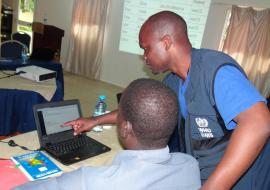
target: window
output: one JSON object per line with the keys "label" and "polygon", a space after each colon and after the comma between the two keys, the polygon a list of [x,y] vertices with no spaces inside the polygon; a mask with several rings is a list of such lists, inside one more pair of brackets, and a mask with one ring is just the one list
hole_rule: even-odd
{"label": "window", "polygon": [[[32,25],[34,18],[34,12],[35,8],[36,0],[19,0],[18,9],[17,28],[16,26],[17,31],[22,32],[24,32],[30,35],[31,37],[31,44],[32,42]],[[31,48],[31,45],[30,46]]]}

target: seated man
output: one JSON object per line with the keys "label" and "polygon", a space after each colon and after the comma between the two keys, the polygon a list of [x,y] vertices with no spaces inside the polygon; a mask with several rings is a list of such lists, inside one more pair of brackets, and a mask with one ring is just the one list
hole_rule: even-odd
{"label": "seated man", "polygon": [[170,137],[173,132],[177,122],[178,112],[178,103],[177,98],[173,91],[160,82],[149,79],[139,79],[134,81],[127,87],[122,96],[118,108],[118,136],[120,141],[126,149],[116,155],[110,166],[96,167],[83,167],[70,173],[66,173],[59,177],[28,183],[16,188],[17,190],[26,189],[42,189],[46,190],[63,189],[70,189],[75,190],[90,189],[99,190],[110,189],[117,190],[121,189],[138,190],[153,189],[179,190],[196,190],[200,188],[200,179],[198,165],[197,161],[191,156],[181,153],[170,153],[167,144]]}

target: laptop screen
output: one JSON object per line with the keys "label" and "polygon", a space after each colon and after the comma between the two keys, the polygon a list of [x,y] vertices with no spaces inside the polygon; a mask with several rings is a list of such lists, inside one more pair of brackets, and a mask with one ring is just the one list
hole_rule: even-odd
{"label": "laptop screen", "polygon": [[[106,152],[110,150],[110,148],[103,144],[87,136],[86,133],[76,136],[74,136],[72,127],[67,126],[61,127],[65,122],[73,120],[78,118],[82,116],[80,106],[79,100],[65,100],[58,102],[52,102],[34,105],[33,108],[39,140],[41,148],[42,148],[55,158],[65,165],[68,165],[88,158]],[[72,149],[68,150],[69,147],[73,147]],[[75,146],[70,146],[74,143]],[[78,147],[74,149],[74,147]]]}
{"label": "laptop screen", "polygon": [[39,105],[34,107],[34,112],[36,113],[38,124],[42,134],[42,136],[52,135],[58,133],[70,130],[72,130],[73,129],[69,126],[63,126],[64,123],[78,118],[81,116],[79,105],[80,104],[76,101],[75,100],[71,101],[55,102]]}
{"label": "laptop screen", "polygon": [[43,124],[47,135],[49,135],[60,132],[72,129],[69,126],[61,127],[65,122],[79,118],[79,114],[77,105],[66,105],[68,106],[54,107],[39,109],[37,110],[40,122]]}

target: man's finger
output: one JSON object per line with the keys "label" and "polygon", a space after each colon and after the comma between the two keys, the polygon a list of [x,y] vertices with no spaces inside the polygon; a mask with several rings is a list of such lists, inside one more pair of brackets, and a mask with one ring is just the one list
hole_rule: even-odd
{"label": "man's finger", "polygon": [[63,125],[67,126],[71,126],[76,124],[77,122],[77,120],[71,120],[73,121],[68,121],[63,124]]}

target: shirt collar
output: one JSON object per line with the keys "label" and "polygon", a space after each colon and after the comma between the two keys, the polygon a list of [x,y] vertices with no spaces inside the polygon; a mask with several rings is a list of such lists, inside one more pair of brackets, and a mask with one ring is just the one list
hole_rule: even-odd
{"label": "shirt collar", "polygon": [[170,155],[168,146],[164,147],[166,148],[151,150],[124,150],[118,153],[113,162],[115,163],[116,162],[123,160],[128,160],[134,158],[145,161],[153,163],[161,163],[167,161],[169,158],[170,160],[171,155]]}

